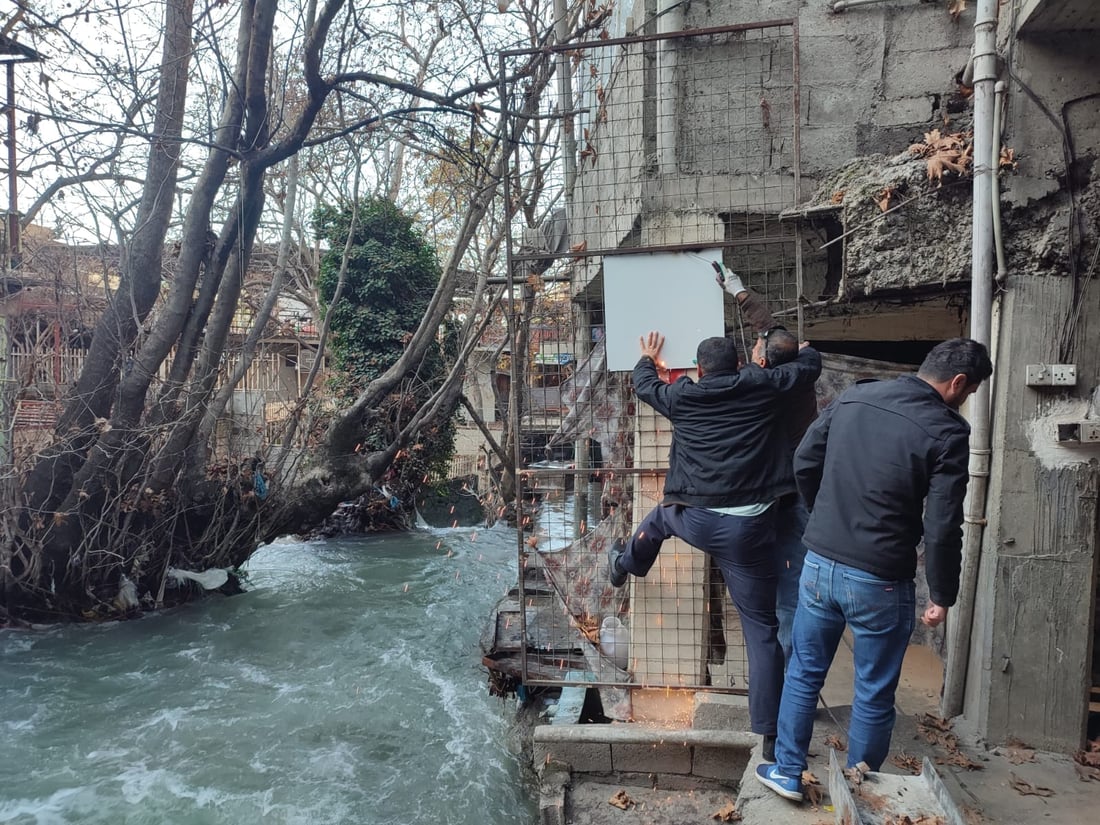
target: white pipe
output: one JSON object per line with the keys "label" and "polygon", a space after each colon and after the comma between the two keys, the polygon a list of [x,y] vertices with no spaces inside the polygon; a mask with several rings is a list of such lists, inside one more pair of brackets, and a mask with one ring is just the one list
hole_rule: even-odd
{"label": "white pipe", "polygon": [[850,8],[887,2],[891,0],[837,0],[830,6],[831,12],[838,13]]}
{"label": "white pipe", "polygon": [[[991,165],[997,60],[996,45],[998,0],[979,0],[974,27],[974,146],[970,336],[989,347],[991,342],[993,267],[993,216],[992,179],[996,170]],[[950,613],[947,642],[948,651],[941,711],[946,719],[962,713],[978,577],[990,461],[990,381],[984,381],[970,400],[970,451],[969,480],[964,508],[962,569],[958,602]]]}
{"label": "white pipe", "polygon": [[[564,197],[566,205],[567,221],[571,219],[571,206],[576,177],[576,145],[570,56],[564,51],[557,54],[556,67],[558,94],[558,106],[562,117],[560,127],[563,140],[562,152],[564,185]],[[566,0],[554,0],[553,4],[555,19],[555,39],[559,45],[565,43],[569,37],[569,22]]]}
{"label": "white pipe", "polygon": [[[676,73],[680,41],[669,39],[659,40],[657,56],[657,87],[658,91],[657,138],[658,169],[661,174],[675,174],[677,167],[677,92]],[[658,11],[658,33],[669,34],[681,31],[683,27],[683,10],[681,0],[660,0]]]}
{"label": "white pipe", "polygon": [[993,141],[991,155],[992,177],[991,175],[993,232],[996,261],[996,274],[995,279],[997,286],[1003,288],[1007,277],[1007,270],[1004,251],[1000,194],[1000,177],[999,173],[1002,144],[1002,130],[1004,107],[1004,100],[1007,87],[1005,81],[998,81],[995,85],[995,94],[993,132]]}

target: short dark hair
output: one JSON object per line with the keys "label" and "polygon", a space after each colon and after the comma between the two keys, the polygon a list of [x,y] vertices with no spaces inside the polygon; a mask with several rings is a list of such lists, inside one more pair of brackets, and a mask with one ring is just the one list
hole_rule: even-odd
{"label": "short dark hair", "polygon": [[768,367],[775,367],[792,361],[798,356],[799,344],[797,337],[783,327],[776,327],[759,334],[765,339],[765,355]]}
{"label": "short dark hair", "polygon": [[738,371],[739,357],[736,344],[731,338],[723,337],[709,337],[698,344],[696,362],[706,373],[734,373]]}
{"label": "short dark hair", "polygon": [[925,358],[918,371],[918,375],[936,381],[948,381],[961,373],[966,376],[968,384],[978,384],[991,376],[993,368],[987,348],[981,343],[972,339],[960,337],[948,340],[936,345]]}

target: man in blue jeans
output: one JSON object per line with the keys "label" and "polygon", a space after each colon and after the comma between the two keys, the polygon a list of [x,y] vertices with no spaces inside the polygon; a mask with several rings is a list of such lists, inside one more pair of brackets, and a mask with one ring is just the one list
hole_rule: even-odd
{"label": "man in blue jeans", "polygon": [[782,397],[815,381],[821,370],[820,356],[807,346],[800,349],[793,361],[771,370],[749,363],[741,368],[735,343],[729,338],[708,338],[697,346],[697,381],[684,377],[669,385],[660,379],[656,365],[665,338],[653,331],[641,341],[642,355],[632,374],[636,396],[674,423],[673,436],[662,502],[642,520],[627,546],[613,545],[609,560],[609,577],[614,587],[625,585],[628,575],[645,576],[655,563],[664,540],[674,535],[712,556],[722,572],[734,604],[740,614],[750,672],[749,699],[751,730],[763,736],[767,750],[774,743],[783,669],[783,655],[777,639],[776,600],[777,569],[774,560],[776,499],[789,489],[793,476],[785,433],[777,424]]}
{"label": "man in blue jeans", "polygon": [[993,371],[986,347],[971,339],[957,338],[935,346],[915,374],[888,381],[860,382],[839,396],[807,432],[794,456],[797,487],[811,513],[804,540],[807,547],[792,638],[792,651],[782,696],[774,763],[757,767],[758,781],[781,796],[799,802],[803,797],[801,778],[812,733],[818,697],[846,625],[852,630],[855,685],[848,735],[847,767],[863,762],[877,771],[887,756],[895,718],[894,697],[915,616],[916,548],[923,534],[930,601],[920,620],[930,626],[940,625],[957,597],[961,559],[963,504],[967,481],[969,427],[957,408]]}

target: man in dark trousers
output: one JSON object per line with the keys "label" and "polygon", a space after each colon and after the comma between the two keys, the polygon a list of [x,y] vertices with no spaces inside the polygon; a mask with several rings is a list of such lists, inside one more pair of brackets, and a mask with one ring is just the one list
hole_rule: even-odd
{"label": "man in dark trousers", "polygon": [[967,480],[969,426],[957,409],[993,371],[985,345],[960,337],[935,346],[915,374],[888,381],[861,382],[840,395],[807,432],[795,455],[796,482],[811,514],[804,539],[807,547],[792,638],[793,648],[782,696],[775,764],[759,765],[756,776],[765,786],[788,799],[802,801],[802,778],[819,694],[846,625],[852,630],[855,685],[848,735],[847,767],[864,762],[877,772],[887,755],[895,717],[894,698],[907,645],[915,622],[916,548],[923,534],[930,600],[920,620],[928,626],[938,626],[957,597],[961,560],[963,504]]}
{"label": "man in dark trousers", "polygon": [[[798,584],[806,551],[803,538],[809,515],[795,487],[792,473],[789,488],[781,493],[776,505],[776,525],[775,558],[778,568],[776,612],[779,625],[778,637],[786,662],[790,659],[792,626],[798,599]],[[715,267],[717,281],[735,300],[749,327],[755,331],[756,337],[751,356],[752,363],[765,368],[779,366],[793,360],[798,352],[798,339],[778,323],[761,299],[746,288],[738,275],[718,263]],[[793,391],[784,398],[780,413],[780,425],[788,438],[790,462],[806,430],[817,417],[817,397],[813,383]]]}
{"label": "man in dark trousers", "polygon": [[783,655],[777,640],[775,605],[777,572],[774,560],[775,500],[790,486],[791,470],[785,433],[776,425],[782,397],[814,382],[820,373],[820,355],[804,346],[793,361],[775,369],[740,364],[735,343],[729,338],[707,338],[697,348],[698,381],[684,377],[669,385],[659,378],[657,364],[664,337],[653,331],[641,340],[642,356],[633,371],[634,394],[672,422],[674,429],[662,502],[642,520],[625,549],[616,544],[610,552],[609,573],[613,586],[625,585],[628,574],[646,576],[666,539],[674,535],[712,556],[722,572],[734,604],[740,614],[750,672],[749,706],[752,731],[762,735],[766,752],[773,749],[783,670]]}

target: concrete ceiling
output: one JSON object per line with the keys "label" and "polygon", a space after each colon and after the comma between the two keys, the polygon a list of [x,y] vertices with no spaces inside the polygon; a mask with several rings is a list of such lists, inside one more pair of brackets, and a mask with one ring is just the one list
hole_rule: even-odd
{"label": "concrete ceiling", "polygon": [[1095,0],[1024,0],[1017,25],[1017,33],[1021,35],[1100,30],[1100,4]]}

